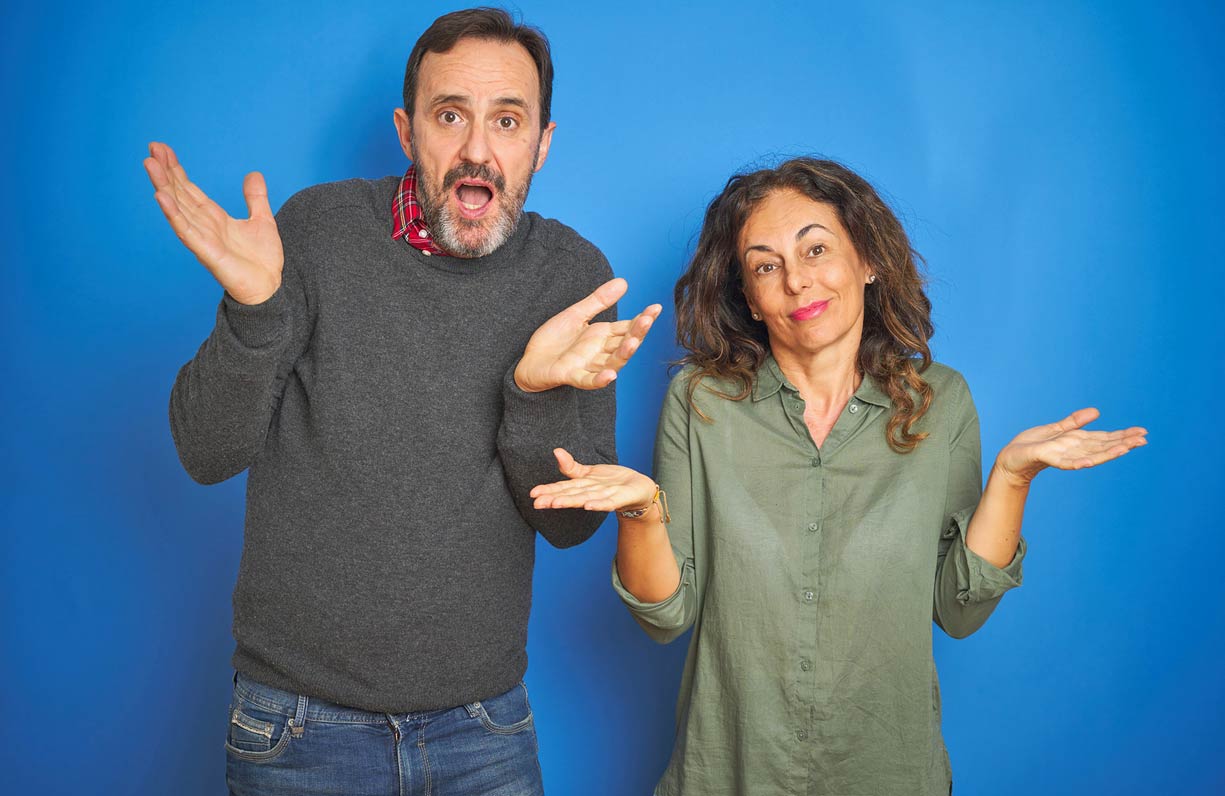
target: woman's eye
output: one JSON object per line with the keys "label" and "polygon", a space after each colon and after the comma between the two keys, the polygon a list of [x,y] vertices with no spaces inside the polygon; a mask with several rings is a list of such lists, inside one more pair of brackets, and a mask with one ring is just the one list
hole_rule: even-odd
{"label": "woman's eye", "polygon": [[754,271],[759,275],[765,275],[777,269],[777,265],[775,263],[765,262],[767,263],[762,263],[755,267]]}
{"label": "woman's eye", "polygon": [[816,256],[824,253],[825,249],[824,244],[818,244],[813,246],[810,250],[810,255]]}

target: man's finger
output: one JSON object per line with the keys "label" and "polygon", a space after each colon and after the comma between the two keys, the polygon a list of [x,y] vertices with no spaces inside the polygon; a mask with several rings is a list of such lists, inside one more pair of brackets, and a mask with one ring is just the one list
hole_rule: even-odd
{"label": "man's finger", "polygon": [[273,214],[269,203],[266,184],[263,175],[258,172],[251,172],[244,177],[243,192],[251,218],[272,218]]}
{"label": "man's finger", "polygon": [[625,293],[628,288],[628,284],[624,278],[615,278],[603,284],[585,298],[567,308],[566,312],[582,317],[583,322],[588,322],[597,315],[615,304]]}
{"label": "man's finger", "polygon": [[627,336],[614,354],[609,360],[608,367],[617,370],[619,370],[625,366],[639,347],[641,339]]}
{"label": "man's finger", "polygon": [[637,315],[622,321],[616,321],[609,324],[609,334],[627,334],[635,327],[636,323],[642,324],[644,318],[650,318],[646,325],[649,327],[664,309],[663,304],[652,304]]}
{"label": "man's finger", "polygon": [[176,163],[171,169],[171,173],[177,188],[192,201],[199,205],[203,205],[212,202],[203,191],[190,180],[181,164]]}
{"label": "man's finger", "polygon": [[154,157],[149,157],[144,159],[143,164],[152,184],[156,190],[170,190],[170,182],[169,177],[162,163]]}
{"label": "man's finger", "polygon": [[184,213],[179,205],[168,191],[159,190],[155,194],[155,198],[174,231],[185,244],[191,245],[189,239],[193,239],[198,236],[198,232]]}

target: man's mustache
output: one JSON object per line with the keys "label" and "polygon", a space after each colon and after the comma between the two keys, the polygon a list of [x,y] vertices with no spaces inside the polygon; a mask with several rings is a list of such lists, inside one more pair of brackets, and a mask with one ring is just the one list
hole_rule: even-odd
{"label": "man's mustache", "polygon": [[463,179],[477,179],[491,184],[500,193],[504,191],[505,181],[502,175],[485,164],[461,163],[447,172],[443,179],[443,186],[444,190],[450,189],[459,181]]}

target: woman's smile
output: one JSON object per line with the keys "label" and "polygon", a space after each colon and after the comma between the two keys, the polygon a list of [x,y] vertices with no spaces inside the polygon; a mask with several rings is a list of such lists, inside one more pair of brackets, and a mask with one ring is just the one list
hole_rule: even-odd
{"label": "woman's smile", "polygon": [[789,316],[794,321],[801,322],[811,320],[824,313],[829,304],[829,300],[822,300],[813,302],[791,312]]}

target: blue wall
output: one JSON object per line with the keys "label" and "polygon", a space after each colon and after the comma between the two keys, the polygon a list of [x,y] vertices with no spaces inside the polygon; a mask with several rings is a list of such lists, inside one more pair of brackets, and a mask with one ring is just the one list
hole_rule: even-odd
{"label": "blue wall", "polygon": [[[533,188],[528,207],[564,220],[599,245],[631,284],[630,305],[662,300],[670,309],[619,384],[619,441],[625,462],[645,466],[672,345],[670,297],[706,204],[734,169],[780,155],[816,152],[849,162],[891,197],[932,269],[938,358],[964,371],[977,395],[987,460],[1017,431],[1093,403],[1107,426],[1147,425],[1150,447],[1097,471],[1041,475],[1028,509],[1026,583],[971,640],[935,642],[945,693],[945,729],[960,794],[1205,793],[1225,791],[1222,566],[1225,536],[1216,502],[1225,490],[1220,452],[1222,221],[1225,216],[1225,14],[1211,3],[1180,3],[1175,11],[1140,2],[869,4],[625,2],[593,8],[541,0],[520,9],[552,37],[557,65],[554,151]],[[5,187],[0,217],[5,279],[2,304],[4,551],[0,566],[4,791],[12,793],[223,793],[230,603],[241,543],[243,479],[205,489],[181,472],[167,429],[166,402],[173,375],[209,331],[220,289],[166,228],[140,164],[148,139],[171,141],[198,183],[237,213],[245,171],[264,171],[275,207],[299,188],[322,181],[403,171],[391,121],[410,44],[434,17],[456,6],[433,3],[7,3],[0,26]],[[610,526],[578,550],[540,548],[528,678],[537,712],[546,784],[551,794],[647,794],[668,756],[683,644],[657,648],[632,623],[607,584],[615,533]]]}

